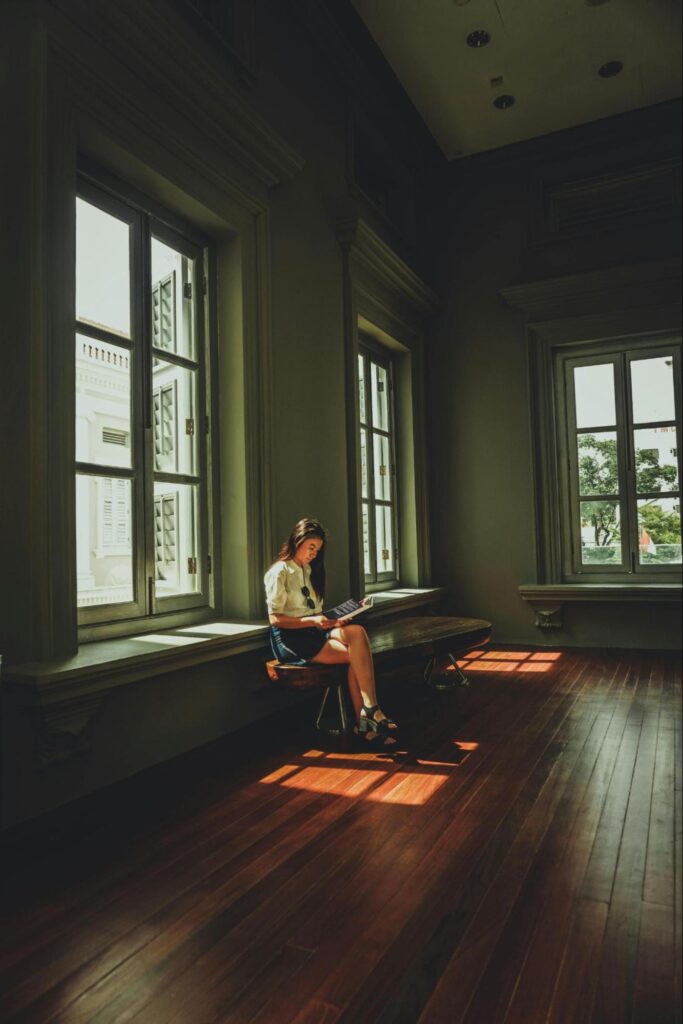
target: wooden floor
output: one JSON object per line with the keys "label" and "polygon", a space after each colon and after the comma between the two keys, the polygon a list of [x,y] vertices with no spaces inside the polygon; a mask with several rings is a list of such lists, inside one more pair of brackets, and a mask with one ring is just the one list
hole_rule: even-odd
{"label": "wooden floor", "polygon": [[669,1024],[680,1011],[681,907],[681,791],[680,672],[676,660],[662,656],[492,650],[472,661],[470,689],[439,694],[404,683],[383,686],[384,706],[407,726],[405,752],[393,758],[317,747],[285,717],[286,738],[263,729],[246,751],[230,741],[188,769],[183,781],[169,774],[162,792],[145,782],[129,812],[111,809],[112,821],[92,821],[72,847],[64,836],[48,843],[42,868],[29,857],[12,874],[2,927],[0,977],[3,1023],[192,1024],[251,1022],[255,1024],[415,1024],[571,1022]]}

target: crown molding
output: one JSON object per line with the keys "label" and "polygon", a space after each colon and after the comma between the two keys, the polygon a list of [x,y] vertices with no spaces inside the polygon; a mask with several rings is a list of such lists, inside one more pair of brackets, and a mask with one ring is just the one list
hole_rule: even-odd
{"label": "crown molding", "polygon": [[349,255],[353,265],[360,272],[358,284],[362,287],[362,277],[367,273],[380,285],[384,291],[403,303],[407,301],[416,317],[422,319],[436,312],[440,305],[438,296],[423,280],[374,230],[360,215],[356,209],[347,209],[333,216],[333,225],[339,244]]}
{"label": "crown molding", "polygon": [[531,322],[581,314],[609,308],[657,305],[675,301],[680,293],[681,259],[668,260],[625,265],[519,284],[500,289],[499,294],[510,307],[525,313]]}
{"label": "crown molding", "polygon": [[196,31],[188,39],[188,23],[172,5],[154,0],[120,0],[115,4],[92,5],[81,0],[49,0],[45,16],[52,45],[74,68],[101,84],[103,68],[112,69],[112,58],[124,76],[125,85],[122,92],[138,95],[151,95],[188,121],[263,185],[272,187],[295,176],[304,165],[304,160],[296,150],[260,116],[228,79],[228,66]]}

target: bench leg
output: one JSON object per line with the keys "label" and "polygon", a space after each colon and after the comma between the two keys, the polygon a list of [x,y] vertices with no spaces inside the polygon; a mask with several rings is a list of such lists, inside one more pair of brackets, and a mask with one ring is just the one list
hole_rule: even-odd
{"label": "bench leg", "polygon": [[470,685],[470,681],[465,675],[458,664],[457,660],[450,652],[448,656],[453,667],[459,686],[466,687]]}
{"label": "bench leg", "polygon": [[323,729],[322,722],[326,706],[332,687],[327,687],[323,695],[316,719],[316,727],[318,731],[326,732],[332,735],[348,735],[351,731],[348,715],[345,694],[345,688],[344,684],[340,684],[335,687],[337,697],[339,716],[339,723],[340,727],[337,729]]}
{"label": "bench leg", "polygon": [[456,686],[463,687],[469,686],[469,681],[462,671],[455,657],[449,653],[448,657],[454,669],[455,675],[455,679],[450,679],[445,676],[437,676],[438,682],[432,682],[433,671],[436,661],[435,656],[430,656],[424,670],[424,680],[427,685],[431,685],[436,691],[447,691],[455,688]]}

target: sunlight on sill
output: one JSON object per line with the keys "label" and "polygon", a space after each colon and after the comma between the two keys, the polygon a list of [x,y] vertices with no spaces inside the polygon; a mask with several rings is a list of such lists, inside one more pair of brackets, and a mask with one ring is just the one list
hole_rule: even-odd
{"label": "sunlight on sill", "polygon": [[233,636],[257,631],[265,628],[263,623],[244,624],[234,623],[215,622],[180,628],[178,631],[185,634],[190,634],[222,636]]}
{"label": "sunlight on sill", "polygon": [[155,634],[147,634],[130,638],[139,642],[152,643],[173,646],[182,646],[200,642],[206,638],[202,637]]}

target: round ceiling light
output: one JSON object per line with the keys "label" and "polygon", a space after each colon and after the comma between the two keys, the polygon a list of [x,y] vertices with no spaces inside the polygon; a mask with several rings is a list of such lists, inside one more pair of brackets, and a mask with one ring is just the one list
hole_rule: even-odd
{"label": "round ceiling light", "polygon": [[508,94],[503,94],[498,96],[493,100],[493,104],[497,109],[504,110],[510,108],[515,102],[515,97]]}
{"label": "round ceiling light", "polygon": [[475,30],[468,35],[466,39],[467,45],[472,48],[480,48],[487,45],[491,40],[491,34],[484,30]]}
{"label": "round ceiling light", "polygon": [[604,63],[598,70],[598,75],[603,78],[611,78],[619,74],[623,69],[623,62],[618,60],[614,60]]}

